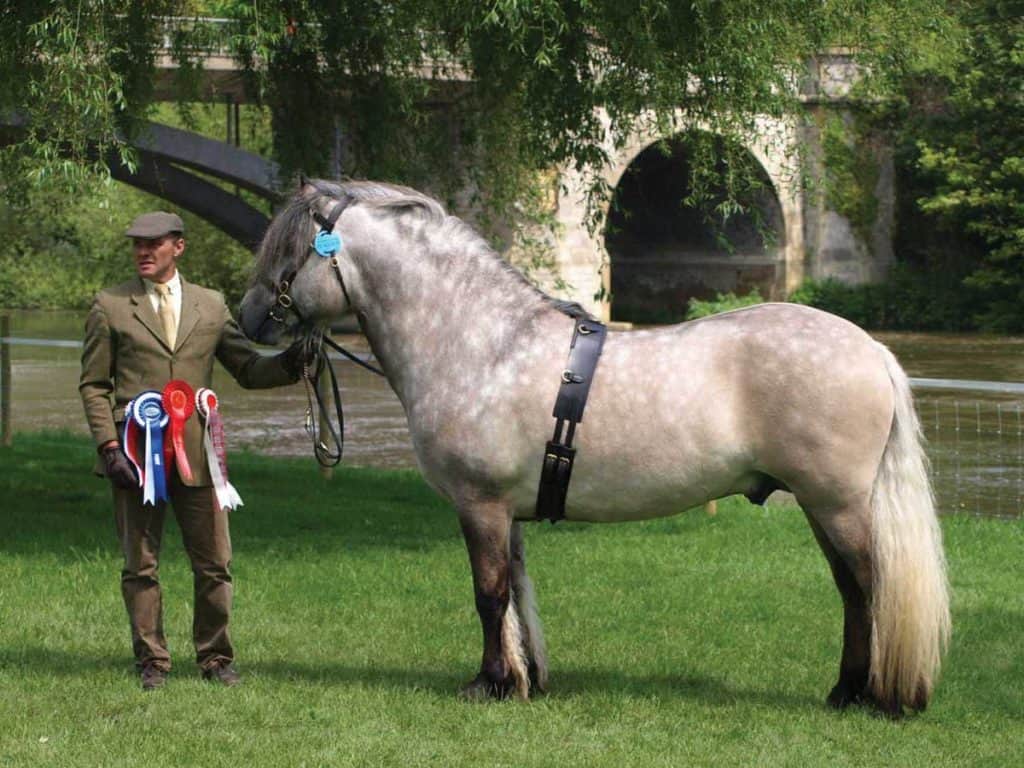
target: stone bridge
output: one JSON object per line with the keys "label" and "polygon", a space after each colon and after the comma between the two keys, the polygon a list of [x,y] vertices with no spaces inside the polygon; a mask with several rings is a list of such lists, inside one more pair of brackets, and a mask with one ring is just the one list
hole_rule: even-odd
{"label": "stone bridge", "polygon": [[[884,150],[878,153],[875,195],[878,203],[875,221],[861,228],[830,207],[823,194],[808,194],[803,181],[808,175],[821,181],[824,173],[820,120],[766,119],[742,143],[761,171],[766,191],[751,201],[751,212],[728,223],[723,231],[731,244],[723,244],[718,232],[682,204],[689,161],[683,145],[655,132],[637,134],[621,148],[605,147],[612,164],[602,172],[603,180],[614,193],[607,233],[591,233],[586,225],[585,180],[571,169],[559,172],[552,206],[558,226],[552,247],[556,256],[554,272],[571,287],[561,292],[607,319],[638,322],[657,322],[682,319],[689,297],[708,298],[719,292],[759,290],[764,298],[783,299],[806,278],[834,277],[854,283],[883,278],[891,260],[892,183],[891,158]],[[230,144],[152,123],[135,143],[141,161],[135,172],[112,162],[113,177],[158,196],[205,219],[250,248],[257,244],[268,223],[267,214],[196,172],[249,191],[268,203],[268,211],[280,200],[276,165]],[[849,55],[841,51],[824,54],[811,63],[802,96],[809,116],[848,113],[846,98],[856,75]],[[201,98],[228,102],[228,113],[247,99],[238,66],[221,46],[209,44],[193,53],[204,61],[198,89]],[[169,42],[157,61],[157,99],[175,100],[174,71]],[[701,125],[683,125],[682,130],[701,130]],[[667,138],[669,151],[658,148]]]}
{"label": "stone bridge", "polygon": [[[761,173],[764,190],[747,200],[750,210],[719,226],[711,226],[698,212],[684,207],[689,163],[684,144],[657,132],[638,133],[618,149],[610,143],[604,148],[611,162],[600,174],[607,189],[614,190],[604,232],[592,233],[585,225],[587,179],[571,169],[562,173],[555,207],[561,235],[555,244],[558,275],[572,286],[575,299],[600,312],[605,319],[638,322],[663,322],[683,319],[689,298],[708,299],[719,293],[745,294],[756,288],[765,299],[783,300],[807,278],[833,278],[853,284],[883,280],[892,261],[893,179],[891,151],[888,146],[871,146],[867,160],[873,187],[867,191],[877,204],[872,222],[853,222],[829,201],[822,127],[831,119],[850,124],[849,93],[858,76],[848,52],[825,53],[810,63],[801,96],[807,115],[788,119],[763,118],[741,144]],[[680,121],[683,131],[700,131],[702,127]]]}

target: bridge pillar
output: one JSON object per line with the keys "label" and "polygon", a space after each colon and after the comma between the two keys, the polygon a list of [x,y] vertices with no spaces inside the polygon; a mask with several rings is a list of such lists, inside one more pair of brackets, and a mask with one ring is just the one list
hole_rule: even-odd
{"label": "bridge pillar", "polygon": [[809,63],[809,76],[804,86],[804,101],[807,112],[801,138],[809,183],[804,205],[807,277],[815,280],[834,279],[851,285],[885,280],[894,259],[892,244],[895,196],[895,176],[891,142],[882,131],[873,129],[861,116],[851,92],[860,75],[848,52],[833,51],[821,55]]}

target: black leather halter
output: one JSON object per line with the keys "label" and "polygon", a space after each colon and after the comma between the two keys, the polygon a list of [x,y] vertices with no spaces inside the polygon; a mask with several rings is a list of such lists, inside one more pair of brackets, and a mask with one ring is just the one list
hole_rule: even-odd
{"label": "black leather halter", "polygon": [[[380,376],[385,376],[383,371],[361,359],[325,335],[323,331],[309,324],[298,309],[289,292],[301,265],[275,284],[267,280],[264,284],[275,292],[275,299],[261,325],[257,335],[261,335],[266,322],[286,323],[288,314],[293,314],[305,328],[302,377],[306,387],[308,405],[305,420],[305,428],[312,442],[314,455],[322,466],[331,467],[340,463],[343,451],[344,433],[344,415],[336,374],[327,354],[323,349],[324,343],[355,363]],[[321,229],[318,235],[331,234],[342,212],[354,201],[346,195],[339,199],[326,218],[312,207],[309,212]],[[320,258],[329,258],[348,306],[353,307],[340,269],[339,251],[326,253],[316,247],[317,240],[313,239],[306,254],[307,261],[312,251]],[[328,408],[319,386],[320,376],[326,368],[331,384],[330,396],[334,399],[336,426],[330,421]],[[321,413],[326,424],[326,431],[321,429]],[[323,441],[326,436],[330,437],[333,447]]]}
{"label": "black leather halter", "polygon": [[[285,324],[289,313],[294,314],[300,324],[307,325],[307,319],[299,312],[289,292],[301,265],[275,284],[267,278],[262,283],[275,293],[275,298],[257,333],[259,337],[267,321]],[[327,218],[311,207],[310,212],[312,217],[321,228],[320,233],[331,233],[344,210],[353,202],[353,198],[346,195],[339,199]],[[320,334],[322,342],[355,363],[378,375],[385,376],[384,372],[378,368],[367,363],[329,338]],[[352,305],[341,271],[338,251],[326,257],[314,248],[315,239],[310,244],[307,254],[307,261],[310,251],[324,258],[329,258],[348,306]]]}
{"label": "black leather halter", "polygon": [[[290,272],[275,284],[267,278],[262,283],[275,293],[275,298],[257,334],[262,335],[263,326],[269,321],[285,325],[289,311],[294,314],[301,324],[307,321],[295,306],[289,291],[299,270],[305,263],[305,259],[303,264]],[[315,222],[321,227],[320,233],[332,233],[337,222],[344,210],[353,202],[353,198],[345,194],[335,205],[326,218],[318,211],[310,207],[310,213]],[[341,272],[337,251],[329,257],[347,303],[352,306]],[[311,252],[323,256],[314,248],[315,238],[310,244],[306,254],[307,261]]]}

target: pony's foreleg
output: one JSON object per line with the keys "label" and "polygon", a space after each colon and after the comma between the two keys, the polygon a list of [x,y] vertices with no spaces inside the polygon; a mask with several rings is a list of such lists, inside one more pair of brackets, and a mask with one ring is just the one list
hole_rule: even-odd
{"label": "pony's foreleg", "polygon": [[546,647],[542,627],[537,608],[533,585],[526,568],[524,544],[521,523],[513,522],[511,532],[511,561],[512,599],[517,610],[527,656],[530,684],[539,691],[543,692],[547,689],[548,669]]}
{"label": "pony's foreleg", "polygon": [[529,684],[527,664],[523,654],[523,643],[518,614],[513,600],[511,588],[510,517],[504,505],[477,504],[460,510],[460,522],[467,546],[472,569],[476,604],[483,631],[483,653],[480,674],[461,691],[466,698],[505,697],[512,695],[524,700],[528,698]]}

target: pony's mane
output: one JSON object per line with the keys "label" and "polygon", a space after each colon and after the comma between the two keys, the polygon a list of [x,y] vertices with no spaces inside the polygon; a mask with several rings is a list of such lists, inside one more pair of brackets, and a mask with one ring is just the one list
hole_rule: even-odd
{"label": "pony's mane", "polygon": [[458,217],[448,215],[441,203],[425,194],[405,186],[371,181],[347,181],[337,182],[317,179],[309,181],[272,220],[257,252],[256,274],[272,276],[281,271],[281,265],[298,270],[308,256],[309,246],[317,226],[310,213],[310,209],[324,199],[342,200],[347,197],[354,204],[364,205],[397,217],[413,215],[452,253],[471,253],[482,261],[494,263],[534,296],[560,311],[573,317],[589,317],[588,313],[578,304],[550,297],[527,280],[522,273],[500,256],[475,229]]}
{"label": "pony's mane", "polygon": [[327,197],[338,199],[347,196],[352,200],[380,210],[391,210],[398,212],[415,210],[425,215],[429,219],[439,223],[445,219],[447,215],[442,205],[436,200],[414,189],[399,185],[379,182],[350,180],[342,182],[333,182],[325,180],[315,180],[310,183],[320,192],[313,197],[313,201]]}
{"label": "pony's mane", "polygon": [[317,226],[311,215],[311,209],[324,198],[339,200],[347,197],[352,201],[378,209],[399,212],[416,210],[426,214],[426,218],[442,223],[446,216],[443,207],[435,200],[410,188],[377,182],[363,181],[336,182],[312,179],[298,191],[273,218],[262,240],[256,255],[256,275],[274,276],[289,268],[298,269],[308,256],[310,244]]}

